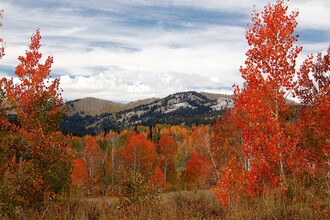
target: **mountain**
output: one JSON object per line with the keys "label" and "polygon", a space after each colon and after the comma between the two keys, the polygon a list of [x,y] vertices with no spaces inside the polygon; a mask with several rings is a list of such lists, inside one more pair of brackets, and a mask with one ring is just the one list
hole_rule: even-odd
{"label": "mountain", "polygon": [[111,101],[99,99],[91,97],[86,97],[88,98],[79,99],[72,101],[67,102],[65,103],[67,110],[67,115],[71,116],[77,113],[95,116],[99,115],[105,112],[117,112],[125,110],[136,107],[137,106],[149,103],[158,99],[152,98],[130,102],[126,104],[120,103],[116,103]]}
{"label": "mountain", "polygon": [[92,98],[88,98],[67,103],[68,109],[68,113],[63,119],[61,125],[61,130],[66,133],[71,133],[75,135],[81,135],[90,134],[94,135],[104,131],[115,130],[119,130],[137,125],[151,126],[157,123],[174,125],[181,124],[191,125],[194,124],[208,124],[212,123],[223,114],[226,109],[233,107],[233,102],[230,96],[218,94],[192,92],[184,92],[173,94],[161,99],[152,99],[142,100],[125,104],[120,104],[108,101]]}
{"label": "mountain", "polygon": [[231,99],[232,97],[232,95],[220,94],[213,93],[201,92],[200,94],[204,95],[205,96],[210,100],[216,100],[220,98],[227,98]]}

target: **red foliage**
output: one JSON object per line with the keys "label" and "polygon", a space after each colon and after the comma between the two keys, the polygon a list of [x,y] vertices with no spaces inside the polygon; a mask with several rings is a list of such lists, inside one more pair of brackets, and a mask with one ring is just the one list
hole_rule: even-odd
{"label": "red foliage", "polygon": [[[236,178],[226,178],[228,184],[240,184],[235,179],[245,179],[241,183],[241,187],[236,186],[237,190],[243,190],[250,197],[261,194],[265,189],[285,186],[287,177],[293,173],[292,160],[297,161],[300,152],[297,147],[297,138],[292,130],[292,126],[287,122],[287,118],[290,117],[290,110],[285,98],[286,93],[291,91],[294,87],[293,77],[296,75],[295,65],[297,56],[303,48],[292,45],[298,38],[293,33],[297,25],[296,17],[298,16],[298,12],[293,12],[288,15],[287,12],[288,7],[284,5],[284,0],[278,0],[275,5],[269,4],[266,6],[260,17],[259,13],[254,12],[252,19],[252,26],[247,29],[246,36],[247,42],[250,47],[246,54],[247,58],[245,62],[245,67],[241,67],[240,71],[245,82],[242,90],[235,86],[235,106],[233,110],[233,118],[241,134],[242,161],[235,160],[231,163],[238,163],[232,167],[240,169],[230,171]],[[219,191],[217,196],[221,198],[221,191]],[[244,173],[241,169],[242,164],[244,164]],[[220,182],[219,189],[224,182]]]}
{"label": "red foliage", "polygon": [[153,180],[153,184],[157,187],[155,188],[163,188],[164,184],[164,174],[161,169],[162,168],[160,168],[157,166],[154,171],[154,174],[152,180]]}
{"label": "red foliage", "polygon": [[83,153],[87,160],[90,160],[88,161],[94,160],[93,162],[97,163],[98,159],[100,158],[102,153],[100,147],[94,137],[88,135],[85,137],[87,141],[85,145],[85,149]]}
{"label": "red foliage", "polygon": [[155,146],[153,142],[147,140],[145,136],[132,131],[129,135],[128,140],[125,147],[121,150],[124,158],[124,162],[126,169],[131,171],[140,173],[145,177],[149,177],[152,173],[155,160],[156,154]]}
{"label": "red foliage", "polygon": [[212,126],[210,131],[211,135],[210,146],[210,150],[213,154],[213,158],[217,166],[217,171],[222,170],[228,163],[230,158],[234,156],[237,157],[241,154],[240,143],[241,145],[241,135],[239,129],[237,129],[237,125],[235,122],[232,110],[229,109],[224,115],[222,115],[221,119],[217,120],[213,126]]}
{"label": "red foliage", "polygon": [[[12,196],[8,197],[1,195],[0,204],[15,204],[12,210],[8,209],[8,212],[16,212],[18,206],[23,213],[41,209],[45,199],[68,190],[70,181],[71,161],[70,152],[68,148],[68,138],[57,131],[63,111],[60,107],[62,102],[59,86],[59,79],[50,80],[51,65],[53,61],[52,57],[48,57],[43,65],[40,63],[42,55],[39,51],[41,44],[41,38],[40,31],[38,30],[31,36],[31,44],[24,57],[19,57],[20,62],[16,68],[15,74],[18,76],[19,81],[15,84],[13,79],[2,78],[0,91],[2,106],[7,105],[8,109],[1,109],[1,131],[1,140],[0,149],[2,161],[0,165],[1,175],[2,185],[0,191],[4,193],[3,189]],[[2,120],[9,114],[6,110],[16,113],[17,119],[17,124],[10,123],[6,120]]]}
{"label": "red foliage", "polygon": [[40,61],[43,55],[39,52],[41,37],[40,32],[38,29],[31,39],[30,50],[26,50],[26,57],[21,56],[18,58],[20,63],[16,68],[15,74],[19,77],[20,83],[18,84],[14,84],[12,79],[6,81],[5,91],[8,104],[15,109],[19,123],[25,129],[30,131],[41,127],[46,132],[50,132],[58,130],[60,118],[63,116],[63,109],[61,109],[62,99],[59,86],[59,78],[55,79],[51,81],[50,78],[51,66],[53,62],[53,57],[48,56],[44,64],[40,64]]}
{"label": "red foliage", "polygon": [[87,168],[83,160],[79,159],[75,159],[73,163],[73,170],[71,176],[71,180],[73,185],[77,185],[77,186],[81,187],[86,185],[88,181],[88,177]]}
{"label": "red foliage", "polygon": [[200,155],[197,151],[194,151],[191,155],[189,160],[188,160],[185,172],[185,177],[188,183],[193,184],[193,183],[202,184],[202,182],[206,174],[206,169],[205,158]]}
{"label": "red foliage", "polygon": [[244,172],[244,164],[240,163],[235,157],[231,157],[228,162],[228,166],[223,169],[220,182],[214,189],[215,192],[220,205],[225,206],[229,204],[230,202],[234,202],[238,200],[242,197],[244,197],[245,192],[246,188],[245,186],[246,178]]}
{"label": "red foliage", "polygon": [[159,153],[167,158],[173,158],[174,156],[177,152],[177,144],[173,138],[173,137],[167,135],[163,135],[160,139],[158,143],[158,147]]}
{"label": "red foliage", "polygon": [[158,143],[158,150],[160,157],[161,163],[160,161],[160,166],[163,170],[164,180],[162,180],[166,183],[169,183],[167,184],[167,188],[171,188],[175,182],[176,180],[176,172],[174,164],[174,157],[176,154],[178,149],[177,144],[172,136],[166,135],[162,135]]}
{"label": "red foliage", "polygon": [[322,178],[326,177],[330,168],[328,161],[330,160],[330,99],[330,77],[329,73],[330,69],[330,47],[329,45],[327,52],[323,57],[320,52],[317,56],[315,61],[313,56],[309,56],[304,62],[300,69],[298,77],[299,87],[297,87],[296,92],[297,97],[301,100],[302,106],[299,113],[299,119],[297,123],[297,127],[299,131],[299,147],[303,149],[306,154],[306,158],[308,162],[307,170],[310,169],[314,174],[316,170],[321,177]]}
{"label": "red foliage", "polygon": [[87,142],[86,142],[84,151],[82,153],[82,159],[86,165],[88,177],[88,194],[92,194],[94,190],[94,187],[99,183],[101,176],[101,165],[100,160],[102,156],[102,153],[100,147],[96,141],[94,137],[88,135],[84,138],[86,138]]}

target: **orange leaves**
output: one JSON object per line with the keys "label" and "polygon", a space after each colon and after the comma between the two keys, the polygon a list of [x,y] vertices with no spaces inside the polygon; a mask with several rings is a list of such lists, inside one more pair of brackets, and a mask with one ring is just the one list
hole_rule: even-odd
{"label": "orange leaves", "polygon": [[250,197],[258,195],[267,189],[285,185],[287,177],[293,174],[293,166],[290,166],[289,161],[298,159],[297,138],[287,120],[291,115],[290,109],[284,97],[287,91],[292,90],[295,85],[293,78],[296,73],[295,67],[296,59],[302,48],[292,44],[298,39],[293,33],[297,25],[296,19],[298,12],[287,13],[288,7],[284,5],[284,0],[278,0],[275,5],[268,3],[261,15],[254,11],[252,19],[253,25],[246,31],[246,38],[250,47],[246,54],[245,67],[241,67],[240,71],[245,82],[242,90],[235,86],[235,106],[232,112],[233,122],[237,127],[241,136],[240,153],[230,161],[221,178],[221,183],[228,187],[217,186],[224,205],[229,201],[229,197],[234,201],[243,195]]}
{"label": "orange leaves", "polygon": [[131,171],[140,173],[146,177],[150,176],[151,173],[153,169],[153,164],[155,160],[156,156],[156,152],[154,143],[147,140],[145,136],[134,132],[130,132],[125,148],[123,148],[122,152],[124,159],[124,163],[128,170],[133,170]]}
{"label": "orange leaves", "polygon": [[206,162],[205,158],[201,156],[198,152],[194,151],[191,155],[189,160],[188,160],[185,172],[185,176],[188,183],[197,183],[201,181],[202,181],[206,174],[206,169],[205,162]]}
{"label": "orange leaves", "polygon": [[173,158],[177,151],[177,145],[173,137],[167,135],[163,135],[160,139],[158,143],[158,147],[159,153],[163,155],[167,158]]}
{"label": "orange leaves", "polygon": [[[160,167],[162,167],[164,171],[163,173],[164,177],[163,182],[165,183],[170,182],[174,184],[176,180],[176,172],[174,164],[174,157],[176,156],[178,149],[177,144],[172,136],[167,135],[163,135],[160,139],[157,145],[160,159]],[[167,184],[168,187],[172,184]]]}
{"label": "orange leaves", "polygon": [[[296,93],[301,102],[306,105],[310,105],[315,102],[319,102],[320,98],[329,96],[330,86],[330,78],[329,74],[330,68],[330,46],[329,46],[326,54],[322,58],[322,54],[318,53],[314,62],[313,60],[315,56],[311,55],[303,62],[303,64],[300,69],[298,76],[299,87],[296,88]],[[312,78],[310,77],[309,73],[312,73]]]}
{"label": "orange leaves", "polygon": [[84,138],[86,138],[87,142],[85,146],[85,149],[83,153],[90,161],[91,158],[95,158],[93,159],[96,160],[101,157],[101,151],[100,147],[94,137],[88,135]]}
{"label": "orange leaves", "polygon": [[[4,89],[6,92],[8,105],[13,106],[14,108],[21,126],[28,130],[35,129],[33,128],[41,127],[48,132],[57,130],[61,116],[62,116],[63,112],[60,108],[62,101],[62,99],[60,95],[59,78],[49,82],[50,69],[53,62],[53,57],[48,57],[43,65],[39,63],[43,55],[39,52],[41,37],[40,32],[38,29],[35,34],[31,38],[31,43],[29,48],[26,52],[26,57],[20,56],[19,59],[20,62],[16,68],[15,74],[19,77],[20,82],[18,84],[14,84],[12,80],[7,80]],[[46,80],[48,81],[46,86]]]}
{"label": "orange leaves", "polygon": [[[4,187],[8,187],[14,196],[5,200],[0,199],[0,203],[12,203],[21,208],[23,212],[30,210],[40,210],[46,198],[48,199],[47,195],[61,193],[69,189],[71,165],[71,156],[68,150],[68,138],[57,132],[62,113],[60,107],[62,100],[59,93],[59,81],[57,80],[46,85],[45,82],[50,73],[50,68],[53,61],[51,57],[46,60],[44,65],[39,63],[42,55],[39,51],[41,38],[39,29],[32,37],[30,48],[26,52],[26,57],[20,56],[18,65],[15,72],[19,79],[19,82],[15,84],[13,79],[2,78],[0,87],[1,95],[1,101],[5,100],[5,105],[9,107],[9,112],[4,112],[4,118],[9,113],[16,115],[15,124],[9,122],[1,119],[1,139],[0,152],[5,152],[5,156],[0,166],[0,170],[16,167],[9,176],[7,172],[1,175],[0,179],[8,179]],[[0,185],[0,192],[4,189]],[[9,178],[11,174],[14,178]]]}
{"label": "orange leaves", "polygon": [[152,180],[153,180],[153,184],[158,188],[162,188],[165,184],[164,183],[164,174],[161,169],[162,168],[160,168],[157,166],[154,171],[154,174]]}
{"label": "orange leaves", "polygon": [[73,185],[77,185],[77,186],[81,187],[87,184],[88,180],[87,168],[84,162],[80,159],[75,159],[73,163],[73,170],[71,174],[71,180]]}
{"label": "orange leaves", "polygon": [[[238,138],[240,135],[240,151],[230,159],[227,166],[223,168],[220,181],[216,188],[217,197],[222,205],[226,205],[231,202],[235,202],[242,197],[250,198],[259,195],[269,189],[278,188],[280,193],[287,189],[288,183],[292,178],[296,181],[307,172],[312,173],[310,169],[318,170],[320,180],[325,177],[329,170],[329,162],[330,112],[330,78],[329,74],[330,66],[330,46],[325,56],[318,54],[315,61],[312,55],[305,60],[298,73],[295,68],[296,58],[303,48],[294,44],[298,36],[293,34],[297,24],[298,11],[287,14],[288,7],[284,5],[284,0],[278,0],[275,5],[268,4],[261,15],[254,11],[252,19],[253,25],[246,31],[246,38],[250,47],[246,55],[245,67],[239,68],[245,81],[243,90],[234,85],[234,95],[235,106],[232,112],[233,123],[238,129]],[[298,117],[294,115],[295,105],[289,105],[285,98],[295,88],[295,94],[301,101],[303,105],[300,110]],[[298,74],[298,82],[293,80]],[[324,185],[329,186],[329,181]],[[218,123],[217,129],[221,128]]]}
{"label": "orange leaves", "polygon": [[245,187],[246,180],[244,172],[244,168],[243,164],[238,161],[235,157],[231,157],[229,161],[228,162],[228,166],[223,169],[220,181],[216,186],[214,189],[218,200],[220,204],[220,205],[225,206],[229,204],[231,202],[235,202],[241,198],[244,194],[246,190],[246,185]]}
{"label": "orange leaves", "polygon": [[94,137],[88,135],[85,138],[87,142],[86,141],[85,147],[82,153],[82,159],[87,169],[88,179],[88,193],[91,194],[94,192],[94,187],[100,180],[101,168],[101,164],[100,162],[102,154],[100,147],[96,141]]}
{"label": "orange leaves", "polygon": [[293,43],[297,40],[297,36],[293,35],[294,30],[297,25],[296,17],[298,16],[298,12],[293,12],[289,15],[286,14],[288,8],[283,5],[284,4],[283,0],[279,0],[274,6],[270,4],[266,6],[261,19],[258,13],[254,12],[252,20],[253,26],[248,28],[246,34],[246,38],[250,47],[246,54],[248,58],[245,63],[247,67],[241,68],[242,77],[245,79],[247,84],[250,84],[250,80],[257,80],[258,83],[262,83],[263,79],[268,79],[274,88],[277,88],[283,86],[287,89],[291,89],[293,85],[292,79],[295,72],[295,60],[302,48],[297,46],[293,48]]}
{"label": "orange leaves", "polygon": [[298,145],[303,149],[306,154],[309,165],[317,169],[322,178],[327,175],[330,167],[328,163],[330,146],[329,140],[330,134],[330,77],[329,73],[330,69],[330,45],[325,56],[320,53],[316,56],[316,59],[311,55],[306,59],[301,67],[298,77],[299,87],[296,88],[296,95],[301,101],[303,105],[300,110],[299,114],[300,118],[297,122],[297,127],[299,130],[299,141]]}
{"label": "orange leaves", "polygon": [[37,77],[46,78],[46,77],[48,75],[42,74],[46,72],[42,71],[38,71],[38,68],[43,69],[42,67],[47,65],[48,68],[50,68],[50,61],[52,61],[51,57],[48,58],[44,65],[39,64],[39,61],[43,55],[38,51],[41,45],[40,43],[41,39],[40,30],[38,29],[34,35],[32,35],[31,39],[31,43],[29,47],[29,52],[27,49],[26,53],[26,57],[21,56],[20,55],[18,59],[20,62],[16,69],[16,75],[21,78],[30,77],[34,79],[34,80],[39,78]]}

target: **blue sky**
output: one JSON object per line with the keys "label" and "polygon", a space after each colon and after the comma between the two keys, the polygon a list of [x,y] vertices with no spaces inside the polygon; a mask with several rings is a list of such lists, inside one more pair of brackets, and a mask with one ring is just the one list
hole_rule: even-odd
{"label": "blue sky", "polygon": [[[259,12],[269,1],[257,0],[84,0],[8,0],[0,3],[5,12],[3,20],[4,25],[0,30],[0,34],[6,42],[6,55],[0,62],[0,76],[12,76],[19,55],[23,55],[29,44],[30,38],[37,28],[41,28],[42,40],[42,54],[55,56],[51,75],[61,78],[61,85],[64,90],[63,97],[68,100],[86,97],[94,97],[116,101],[129,101],[151,97],[162,97],[175,92],[193,90],[220,93],[232,93],[231,87],[234,83],[243,84],[238,69],[244,63],[247,46],[244,34],[254,5]],[[305,48],[299,58],[300,62],[307,54],[325,51],[330,42],[330,2],[326,0],[293,0],[288,3],[290,11],[299,9],[298,25],[297,32],[300,36],[298,43]]]}

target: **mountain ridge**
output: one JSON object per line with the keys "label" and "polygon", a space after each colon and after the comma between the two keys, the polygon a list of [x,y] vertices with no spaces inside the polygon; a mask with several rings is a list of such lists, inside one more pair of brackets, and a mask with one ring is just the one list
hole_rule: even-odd
{"label": "mountain ridge", "polygon": [[[81,112],[88,115],[94,116],[99,115],[105,112],[117,112],[133,108],[141,105],[150,103],[154,101],[162,99],[162,98],[150,98],[140,99],[135,101],[131,101],[126,103],[122,103],[109,100],[92,97],[86,97],[84,98],[77,99],[65,102],[64,105],[67,111],[66,114],[70,116]],[[210,100],[216,100],[219,98],[231,98],[233,95],[229,95],[217,93],[199,92],[201,94],[205,96]],[[98,108],[94,108],[95,105],[99,106]],[[183,93],[186,92],[179,92],[174,94]],[[164,97],[165,98],[173,94]],[[190,92],[195,92],[193,91],[187,91]]]}
{"label": "mountain ridge", "polygon": [[105,112],[117,112],[132,108],[133,108],[139,105],[146,104],[155,100],[157,100],[157,98],[150,98],[134,101],[133,101],[126,103],[121,103],[103,99],[101,99],[93,97],[85,97],[87,98],[78,99],[66,102],[64,105],[66,106],[67,110],[66,114],[71,116],[72,115],[82,112],[80,113],[87,114],[92,116],[96,116],[101,114]]}
{"label": "mountain ridge", "polygon": [[90,134],[94,135],[111,130],[116,130],[116,131],[138,125],[151,126],[157,123],[168,124],[184,124],[188,125],[195,124],[209,124],[214,123],[216,119],[220,117],[227,109],[233,107],[233,103],[232,96],[228,95],[208,93],[201,93],[192,91],[182,92],[169,95],[164,98],[153,98],[135,101],[126,104],[96,99],[91,97],[66,103],[68,112],[61,122],[61,128],[62,132],[81,136],[86,134]]}

